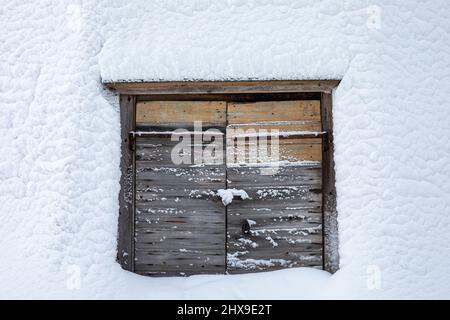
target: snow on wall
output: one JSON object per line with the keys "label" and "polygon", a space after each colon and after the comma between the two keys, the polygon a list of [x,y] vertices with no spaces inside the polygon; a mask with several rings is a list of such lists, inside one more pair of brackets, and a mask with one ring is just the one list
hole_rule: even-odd
{"label": "snow on wall", "polygon": [[[100,55],[101,76],[104,82],[139,80],[171,80],[264,79],[341,79],[348,67],[349,57],[347,38],[355,33],[366,33],[364,25],[356,31],[352,24],[346,24],[345,11],[340,19],[329,19],[340,10],[340,6],[312,5],[304,1],[290,3],[285,1],[273,6],[277,1],[224,1],[200,1],[192,4],[187,1],[167,1],[164,8],[152,8],[147,5],[136,7],[139,12],[139,26],[129,23],[106,41]],[[363,6],[362,12],[351,13],[364,22],[367,15]],[[317,23],[325,19],[328,23]]]}
{"label": "snow on wall", "polygon": [[[2,1],[0,11],[0,147],[0,297],[115,298],[199,298],[203,297],[260,298],[374,297],[405,298],[450,297],[450,154],[450,1],[438,1],[330,1],[227,1],[122,1]],[[334,94],[335,150],[338,200],[341,270],[333,276],[317,270],[299,269],[240,276],[197,276],[188,278],[150,279],[122,271],[115,261],[119,180],[120,139],[117,97],[103,89],[100,81],[140,80],[309,79],[316,78],[343,78]]]}

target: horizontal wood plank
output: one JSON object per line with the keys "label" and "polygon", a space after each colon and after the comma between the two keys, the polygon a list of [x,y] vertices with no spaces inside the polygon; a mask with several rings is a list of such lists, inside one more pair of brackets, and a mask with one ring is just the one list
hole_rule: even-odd
{"label": "horizontal wood plank", "polygon": [[311,161],[322,161],[322,147],[320,138],[311,138],[306,141],[300,138],[284,140],[286,139],[275,140],[278,146],[273,146],[271,140],[265,144],[250,142],[238,143],[240,142],[231,143],[227,142],[226,157],[227,155],[227,166],[231,163],[266,163],[284,161],[292,162]]}
{"label": "horizontal wood plank", "polygon": [[228,124],[251,124],[255,125],[264,122],[282,122],[278,125],[283,125],[283,122],[294,121],[320,121],[320,101],[316,100],[300,100],[298,101],[273,101],[249,103],[229,103],[227,116]]}
{"label": "horizontal wood plank", "polygon": [[[191,166],[197,164],[203,166],[207,166],[217,164],[223,165],[225,162],[225,144],[222,136],[210,138],[210,140],[202,140],[200,136],[199,143],[192,137],[187,136],[173,141],[169,138],[149,138],[137,137],[136,142],[136,160],[139,167],[143,166],[138,162],[145,161],[153,163],[145,163],[145,168],[151,166],[157,166],[164,165],[178,167],[182,167]],[[209,161],[205,160],[209,157],[215,161]]]}
{"label": "horizontal wood plank", "polygon": [[256,255],[254,251],[248,251],[229,253],[227,255],[227,272],[231,274],[238,273],[258,272],[265,271],[272,271],[285,268],[300,267],[312,267],[320,269],[322,268],[322,264],[323,256],[322,249],[303,252],[289,252],[278,257],[268,258],[266,253],[260,256]]}
{"label": "horizontal wood plank", "polygon": [[207,94],[262,93],[317,92],[330,92],[339,84],[340,80],[275,80],[271,81],[196,81],[150,82],[108,82],[104,85],[111,90],[115,90],[123,94],[143,95],[144,94]]}
{"label": "horizontal wood plank", "polygon": [[141,253],[140,251],[137,251],[135,261],[136,267],[137,269],[139,264],[159,264],[161,268],[164,265],[171,265],[178,266],[182,268],[185,268],[190,265],[195,265],[209,267],[215,266],[220,267],[224,259],[222,253],[216,255],[208,254],[209,255],[201,254],[195,254],[191,255],[185,252],[178,252],[174,251],[164,252]]}
{"label": "horizontal wood plank", "polygon": [[281,166],[274,170],[271,175],[263,175],[261,171],[264,167],[229,167],[227,170],[227,180],[232,183],[237,187],[241,188],[262,186],[269,185],[276,187],[288,186],[311,185],[321,185],[322,181],[321,170],[320,164],[310,164],[312,165],[298,166]]}
{"label": "horizontal wood plank", "polygon": [[138,126],[141,123],[153,123],[156,125],[160,123],[175,123],[180,124],[185,123],[192,124],[196,121],[201,121],[206,124],[212,124],[223,125],[226,121],[226,103],[219,101],[144,101],[136,103],[136,122]]}
{"label": "horizontal wood plank", "polygon": [[[282,137],[284,132],[321,132],[321,123],[319,119],[315,120],[309,120],[293,121],[289,120],[283,121],[263,121],[257,122],[253,121],[248,123],[234,123],[236,124],[229,123],[227,127],[227,136],[231,137],[235,136],[243,131],[249,133],[253,131],[258,132],[262,135],[264,134],[269,135],[272,130],[277,130]],[[264,131],[266,129],[267,133]]]}

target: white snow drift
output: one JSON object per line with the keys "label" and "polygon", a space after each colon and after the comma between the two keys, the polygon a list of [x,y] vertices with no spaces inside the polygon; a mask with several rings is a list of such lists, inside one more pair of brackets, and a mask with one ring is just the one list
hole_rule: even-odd
{"label": "white snow drift", "polygon": [[[382,0],[364,1],[307,0],[215,1],[208,0],[151,2],[142,0],[2,1],[0,8],[0,229],[0,298],[314,298],[321,297],[450,298],[450,141],[450,2],[445,0],[426,1]],[[117,97],[103,88],[100,81],[142,80],[317,79],[343,78],[334,95],[334,132],[339,222],[340,271],[332,276],[319,270],[295,269],[269,273],[233,276],[196,276],[188,278],[146,278],[123,271],[115,261],[119,188],[120,130]]]}

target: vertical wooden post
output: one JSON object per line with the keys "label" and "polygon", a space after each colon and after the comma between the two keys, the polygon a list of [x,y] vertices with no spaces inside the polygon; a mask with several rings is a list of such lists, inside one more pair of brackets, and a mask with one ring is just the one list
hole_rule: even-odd
{"label": "vertical wooden post", "polygon": [[322,190],[323,196],[322,200],[323,216],[323,230],[324,252],[323,257],[324,265],[324,269],[332,273],[336,272],[339,267],[338,238],[338,226],[337,221],[336,198],[335,175],[334,153],[333,130],[332,105],[332,94],[324,92],[321,95],[321,111],[322,131],[327,132],[323,138],[322,149],[323,153],[322,174]]}
{"label": "vertical wooden post", "polygon": [[[225,139],[223,140],[224,146],[223,145],[224,151],[224,158],[223,156],[225,171],[225,189],[228,189],[228,172],[227,168],[228,162],[228,157],[227,159],[228,151],[227,145],[228,141],[227,139],[228,117],[228,109],[229,103],[225,101],[225,130],[224,128],[225,135]],[[225,206],[225,213],[224,211],[225,217],[225,252],[224,259],[225,257],[224,266],[224,274],[228,274],[228,213],[227,206]]]}
{"label": "vertical wooden post", "polygon": [[132,150],[133,141],[130,141],[129,131],[134,131],[135,125],[135,97],[128,95],[120,95],[120,110],[121,132],[121,160],[120,164],[121,170],[121,176],[120,183],[121,187],[119,195],[119,208],[118,235],[118,246],[117,261],[121,264],[122,268],[130,271],[134,271],[134,217],[134,154]]}

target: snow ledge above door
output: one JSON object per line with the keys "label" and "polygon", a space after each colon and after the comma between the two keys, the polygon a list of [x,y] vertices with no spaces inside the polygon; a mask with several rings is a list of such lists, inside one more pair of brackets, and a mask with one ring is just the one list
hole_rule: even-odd
{"label": "snow ledge above door", "polygon": [[[179,81],[234,81],[257,80],[311,80],[342,79],[348,68],[353,55],[345,41],[346,37],[338,19],[323,28],[318,28],[317,17],[312,16],[309,11],[300,8],[293,11],[295,21],[282,16],[274,18],[273,14],[266,16],[240,12],[233,13],[233,18],[224,21],[213,12],[192,19],[182,16],[175,20],[158,18],[158,25],[150,20],[140,24],[127,24],[126,28],[115,30],[107,39],[98,57],[102,82]],[[368,32],[363,24],[361,28]]]}

